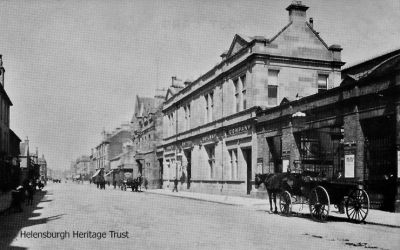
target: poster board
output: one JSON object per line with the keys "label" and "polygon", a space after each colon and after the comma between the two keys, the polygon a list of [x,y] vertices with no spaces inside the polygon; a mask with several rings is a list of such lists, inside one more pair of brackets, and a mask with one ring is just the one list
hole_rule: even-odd
{"label": "poster board", "polygon": [[284,159],[282,162],[282,171],[283,173],[287,172],[287,171],[289,167],[289,160],[288,159]]}
{"label": "poster board", "polygon": [[355,159],[355,155],[353,154],[349,154],[345,155],[345,170],[344,177],[347,178],[354,178],[354,173]]}

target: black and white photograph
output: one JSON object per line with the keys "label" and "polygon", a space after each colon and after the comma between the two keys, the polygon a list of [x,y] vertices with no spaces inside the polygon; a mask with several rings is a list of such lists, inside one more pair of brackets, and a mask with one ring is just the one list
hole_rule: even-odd
{"label": "black and white photograph", "polygon": [[87,249],[123,250],[250,249],[309,249],[390,250],[400,249],[400,0],[152,0],[0,0],[0,249],[20,250]]}

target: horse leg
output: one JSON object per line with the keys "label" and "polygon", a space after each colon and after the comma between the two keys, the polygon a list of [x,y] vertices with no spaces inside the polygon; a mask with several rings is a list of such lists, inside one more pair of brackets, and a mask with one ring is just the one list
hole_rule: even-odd
{"label": "horse leg", "polygon": [[273,211],[272,202],[272,194],[271,190],[267,189],[268,197],[269,197],[270,209],[271,213]]}
{"label": "horse leg", "polygon": [[276,190],[273,194],[274,203],[275,207],[275,209],[274,213],[277,214],[278,213],[277,209],[276,200]]}

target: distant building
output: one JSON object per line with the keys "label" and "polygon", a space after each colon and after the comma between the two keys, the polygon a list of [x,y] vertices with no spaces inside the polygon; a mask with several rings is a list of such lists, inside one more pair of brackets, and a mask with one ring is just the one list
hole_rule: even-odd
{"label": "distant building", "polygon": [[90,157],[85,155],[83,155],[79,157],[72,163],[73,173],[73,178],[77,179],[88,180],[89,180],[91,171],[90,166]]}
{"label": "distant building", "polygon": [[160,188],[162,184],[161,181],[162,175],[161,171],[162,159],[158,159],[157,154],[157,146],[161,145],[162,139],[162,127],[163,123],[162,106],[166,95],[162,93],[158,93],[154,98],[148,97],[136,97],[135,112],[132,118],[131,122],[133,125],[133,149],[135,152],[135,159],[139,174],[147,180],[149,188]]}
{"label": "distant building", "polygon": [[36,179],[40,177],[40,166],[38,163],[38,152],[36,148],[36,153],[31,153],[29,145],[29,141],[27,137],[23,142],[20,143],[20,154],[19,158],[21,171],[21,181]]}
{"label": "distant building", "polygon": [[131,141],[131,128],[130,124],[123,124],[110,133],[103,131],[103,138],[100,144],[96,146],[93,152],[92,157],[92,161],[95,165],[96,171],[95,175],[99,174],[99,173],[103,174],[108,182],[114,182],[113,178],[111,166],[111,160],[119,155],[123,152],[123,147],[124,143]]}
{"label": "distant building", "polygon": [[[242,194],[251,194],[254,177],[258,167],[258,141],[255,127],[256,123],[256,110],[258,106],[273,108],[277,106],[284,100],[290,100],[323,92],[338,86],[341,80],[340,70],[343,63],[341,59],[341,48],[337,45],[328,46],[313,27],[313,21],[306,18],[307,6],[296,0],[286,8],[288,12],[288,24],[272,37],[235,35],[229,49],[221,54],[221,62],[196,80],[179,84],[175,79],[167,94],[163,109],[164,138],[161,149],[163,156],[163,180],[166,185],[176,178],[185,180],[187,189],[200,192]],[[288,166],[278,162],[271,162],[275,170],[280,171]]]}
{"label": "distant building", "polygon": [[43,154],[41,155],[43,156],[38,158],[39,172],[40,177],[38,178],[42,181],[47,182],[47,162]]}

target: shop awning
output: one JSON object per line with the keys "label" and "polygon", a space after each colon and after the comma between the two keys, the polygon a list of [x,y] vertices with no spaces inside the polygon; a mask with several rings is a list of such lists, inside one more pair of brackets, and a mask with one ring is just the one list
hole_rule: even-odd
{"label": "shop awning", "polygon": [[96,172],[92,177],[92,178],[95,177],[99,174],[101,170],[100,169],[96,171]]}

